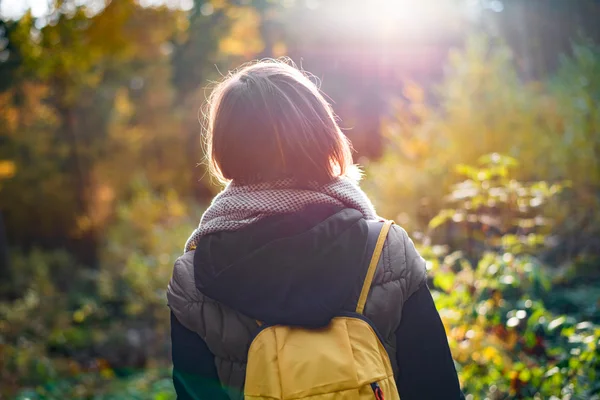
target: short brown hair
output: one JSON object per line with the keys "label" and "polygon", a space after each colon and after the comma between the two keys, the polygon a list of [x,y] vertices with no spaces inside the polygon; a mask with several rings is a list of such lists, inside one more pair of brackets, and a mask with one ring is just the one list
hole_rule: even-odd
{"label": "short brown hair", "polygon": [[244,184],[255,183],[289,177],[295,178],[299,181],[325,183],[340,175],[344,175],[352,162],[350,143],[337,124],[332,109],[317,87],[306,74],[286,62],[279,60],[268,60],[248,65],[231,74],[215,87],[209,99],[207,118],[207,154],[211,172],[222,182],[232,181]]}

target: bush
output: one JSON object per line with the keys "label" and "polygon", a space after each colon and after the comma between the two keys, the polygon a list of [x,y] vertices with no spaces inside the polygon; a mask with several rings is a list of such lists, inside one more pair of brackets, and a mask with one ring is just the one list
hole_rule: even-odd
{"label": "bush", "polygon": [[162,196],[152,192],[140,181],[133,185],[132,196],[129,202],[118,208],[116,220],[108,232],[106,242],[101,255],[101,268],[98,278],[98,287],[100,297],[112,315],[118,317],[119,321],[110,332],[110,341],[106,347],[110,354],[110,363],[115,367],[127,368],[144,365],[147,359],[167,359],[169,339],[169,313],[166,300],[166,285],[170,279],[174,262],[182,254],[185,241],[197,224],[197,220],[190,218],[188,207],[171,190]]}
{"label": "bush", "polygon": [[0,302],[0,397],[17,395],[19,399],[67,399],[72,398],[105,399],[151,399],[166,400],[175,398],[169,372],[169,313],[166,303],[165,285],[170,278],[173,262],[181,254],[185,241],[197,223],[188,216],[188,209],[172,192],[162,195],[153,194],[142,181],[134,184],[130,201],[120,207],[102,248],[100,268],[96,270],[79,265],[64,251],[45,252],[36,249],[27,254],[15,253],[12,258],[11,281],[14,285],[0,287],[4,294],[11,293],[15,300]]}
{"label": "bush", "polygon": [[516,160],[495,154],[481,158],[482,166],[478,168],[463,165],[458,168],[468,179],[456,185],[448,201],[452,207],[444,209],[430,222],[430,228],[437,228],[443,224],[457,225],[460,229],[453,232],[467,239],[466,249],[474,250],[470,243],[473,233],[480,233],[478,251],[464,252],[459,250],[448,253],[449,246],[423,246],[421,253],[426,258],[436,303],[445,326],[464,390],[472,398],[502,399],[506,398],[561,399],[575,398],[600,399],[600,326],[581,319],[582,308],[575,308],[573,315],[558,315],[547,308],[546,302],[557,297],[550,294],[553,289],[553,276],[548,267],[535,256],[544,245],[543,226],[534,222],[538,219],[543,220],[539,207],[559,191],[562,186],[536,182],[527,185],[509,178],[509,168],[517,165]]}
{"label": "bush", "polygon": [[570,182],[549,183],[545,181],[523,183],[514,179],[514,171],[520,163],[513,158],[494,153],[480,157],[478,167],[462,164],[455,167],[456,171],[464,180],[452,186],[450,195],[446,196],[446,206],[428,224],[428,237],[446,227],[442,240],[454,248],[462,249],[471,258],[477,258],[483,251],[506,251],[512,253],[533,253],[543,249],[552,241],[546,240],[546,234],[551,232],[553,221],[544,215],[545,207]]}
{"label": "bush", "polygon": [[[8,395],[21,387],[34,386],[51,381],[63,375],[69,375],[80,362],[89,357],[86,353],[91,346],[92,332],[77,322],[77,315],[84,310],[95,310],[93,293],[86,293],[85,289],[90,286],[90,281],[69,255],[61,251],[47,252],[34,250],[27,255],[14,253],[11,274],[16,285],[10,292],[20,295],[15,301],[0,303],[0,378],[0,395]],[[64,291],[60,285],[69,285],[69,291]],[[78,285],[80,290],[71,290]]]}
{"label": "bush", "polygon": [[459,376],[465,392],[475,398],[503,399],[508,398],[524,398],[545,399],[553,397],[566,399],[571,398],[600,399],[600,326],[579,319],[575,316],[556,315],[547,310],[542,299],[552,289],[545,266],[533,257],[509,254],[487,253],[473,266],[459,253],[453,253],[442,258],[435,257],[431,249],[421,249],[428,261],[434,289],[434,298],[446,328],[453,355],[458,365]]}

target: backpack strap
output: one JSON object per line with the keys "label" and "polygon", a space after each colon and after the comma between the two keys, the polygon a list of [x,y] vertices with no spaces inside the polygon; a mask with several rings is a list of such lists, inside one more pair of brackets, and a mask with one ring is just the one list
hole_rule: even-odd
{"label": "backpack strap", "polygon": [[378,263],[382,253],[383,248],[386,238],[391,226],[394,222],[390,220],[386,220],[383,225],[379,234],[369,265],[356,308],[356,313],[362,314],[365,306],[372,282]]}

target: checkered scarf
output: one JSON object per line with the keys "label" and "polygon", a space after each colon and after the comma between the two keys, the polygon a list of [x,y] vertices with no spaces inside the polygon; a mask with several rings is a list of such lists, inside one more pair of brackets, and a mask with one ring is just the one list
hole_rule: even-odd
{"label": "checkered scarf", "polygon": [[297,212],[310,204],[324,204],[333,205],[356,209],[368,220],[379,219],[371,202],[355,181],[345,177],[340,177],[324,185],[311,184],[299,185],[292,179],[287,179],[250,185],[243,185],[231,183],[214,198],[210,206],[203,215],[199,225],[186,242],[184,251],[194,250],[201,236],[220,231],[235,231],[268,216]]}

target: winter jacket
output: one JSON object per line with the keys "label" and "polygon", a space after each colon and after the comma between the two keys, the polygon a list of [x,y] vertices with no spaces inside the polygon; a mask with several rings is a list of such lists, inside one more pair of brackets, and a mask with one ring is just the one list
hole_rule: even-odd
{"label": "winter jacket", "polygon": [[[368,241],[374,223],[365,221],[357,210],[315,204],[297,213],[271,216],[238,231],[214,233],[203,237],[194,251],[187,252],[176,261],[167,293],[172,315],[172,337],[175,385],[180,399],[242,399],[248,347],[257,329],[257,319],[266,323],[311,327],[323,327],[341,311],[354,311],[371,254]],[[387,237],[366,304],[365,314],[373,323],[383,339],[392,363],[402,399],[460,399],[461,394],[444,329],[426,284],[425,261],[420,257],[406,232],[400,226],[393,226]]]}

